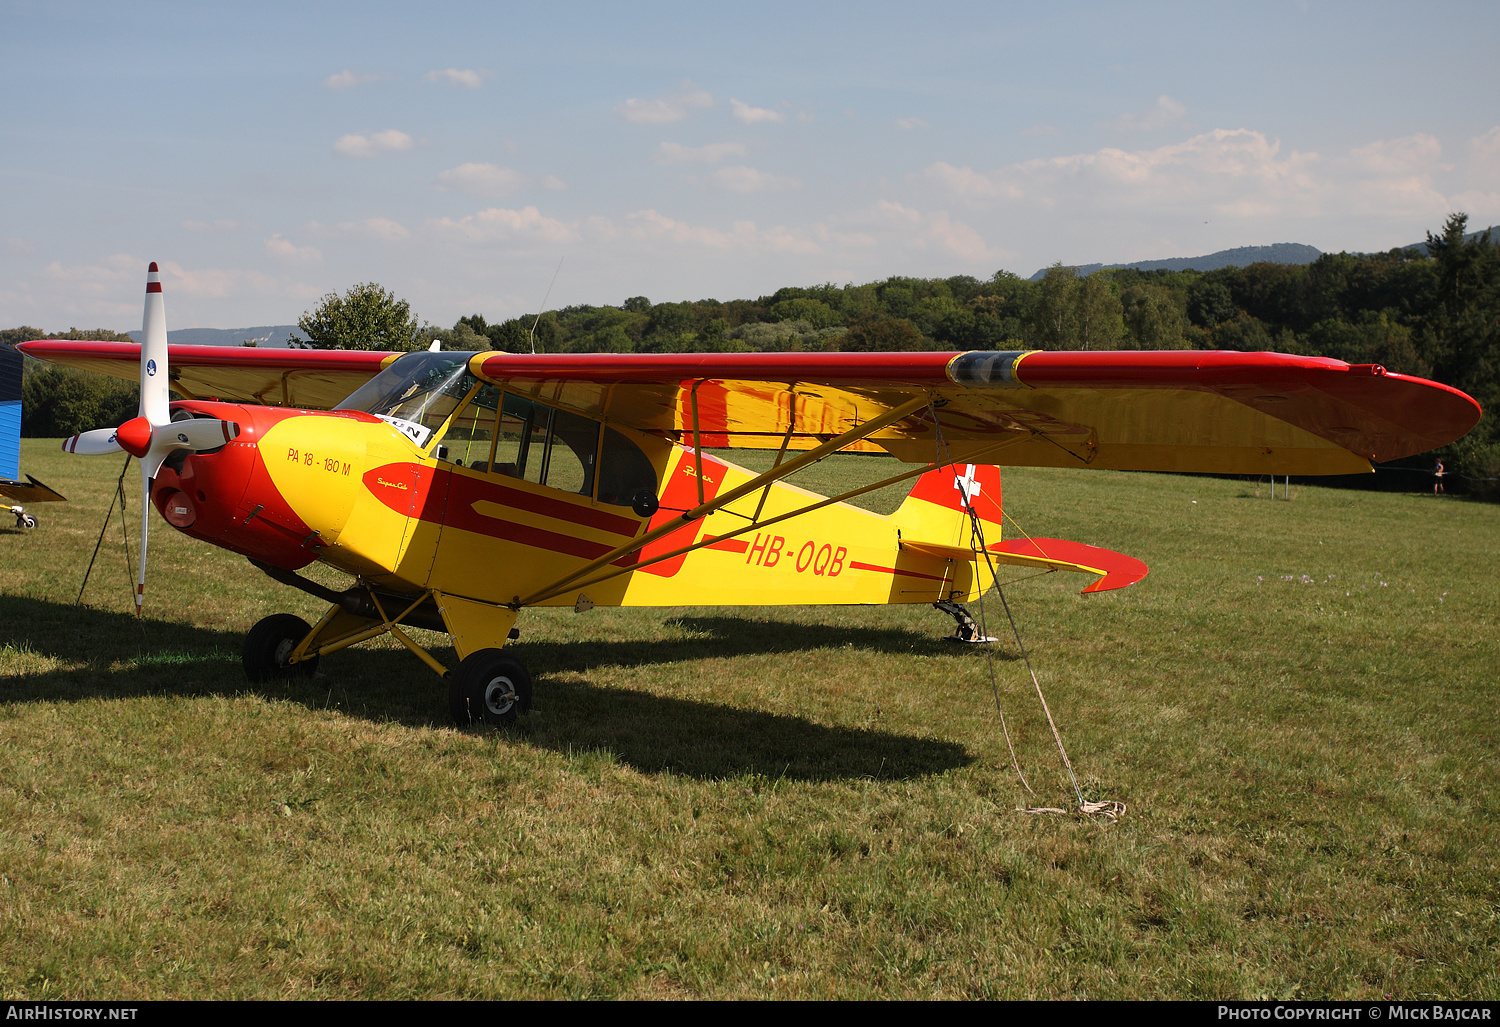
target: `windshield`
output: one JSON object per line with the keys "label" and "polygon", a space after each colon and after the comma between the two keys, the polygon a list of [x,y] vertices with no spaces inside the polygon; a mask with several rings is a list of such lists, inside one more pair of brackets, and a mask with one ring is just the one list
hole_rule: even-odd
{"label": "windshield", "polygon": [[358,410],[376,415],[404,432],[419,446],[424,446],[433,431],[441,427],[457,406],[480,383],[468,370],[469,359],[476,354],[423,351],[403,355],[339,404],[335,409]]}

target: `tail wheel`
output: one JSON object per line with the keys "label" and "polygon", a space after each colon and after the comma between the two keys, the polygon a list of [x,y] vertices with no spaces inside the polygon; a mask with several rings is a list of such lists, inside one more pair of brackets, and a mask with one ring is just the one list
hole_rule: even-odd
{"label": "tail wheel", "polygon": [[243,666],[250,681],[257,683],[278,678],[288,678],[296,676],[310,677],[316,670],[317,656],[291,665],[289,658],[291,654],[311,630],[307,622],[296,616],[288,614],[276,614],[261,620],[250,629],[245,638],[243,657]]}
{"label": "tail wheel", "polygon": [[498,649],[489,648],[469,654],[450,675],[450,711],[455,721],[462,727],[476,722],[503,726],[514,723],[518,716],[531,708],[532,686],[529,673],[522,662]]}

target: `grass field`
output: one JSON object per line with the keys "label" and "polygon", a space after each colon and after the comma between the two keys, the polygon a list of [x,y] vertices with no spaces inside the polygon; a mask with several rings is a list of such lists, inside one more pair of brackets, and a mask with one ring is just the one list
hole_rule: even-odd
{"label": "grass field", "polygon": [[[117,516],[81,608],[73,604],[120,465],[115,459],[64,457],[53,442],[26,440],[21,465],[72,501],[34,508],[42,526],[26,535],[0,521],[0,993],[9,998],[781,997],[816,998],[1492,997],[1500,994],[1496,681],[1500,674],[1500,508],[1450,499],[1293,486],[1291,501],[1268,499],[1265,484],[1172,476],[1020,469],[1006,473],[1006,509],[1028,533],[1076,539],[1140,556],[1152,574],[1127,591],[1079,597],[1084,579],[1057,574],[1006,589],[1088,798],[1128,803],[1118,823],[1017,812],[1018,806],[1070,805],[1071,792],[1013,643],[997,647],[1001,699],[1036,799],[1018,785],[997,721],[983,650],[941,642],[952,623],[928,607],[527,612],[516,649],[537,678],[536,711],[512,731],[449,728],[444,684],[402,649],[376,644],[328,656],[313,679],[252,688],[239,667],[242,632],[269,612],[318,613],[318,602],[155,520],[147,621],[132,617]],[[843,457],[796,479],[817,490],[890,472],[873,457]],[[134,540],[138,478],[127,476]]]}

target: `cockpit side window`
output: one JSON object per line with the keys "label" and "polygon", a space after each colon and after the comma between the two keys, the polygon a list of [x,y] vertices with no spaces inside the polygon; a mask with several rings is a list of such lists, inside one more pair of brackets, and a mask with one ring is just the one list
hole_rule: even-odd
{"label": "cockpit side window", "polygon": [[499,389],[484,383],[475,390],[471,400],[451,418],[434,452],[437,457],[460,466],[467,466],[477,470],[487,470],[494,439],[497,407],[500,398]]}
{"label": "cockpit side window", "polygon": [[[451,418],[432,451],[437,458],[474,471],[508,476],[583,496],[594,496],[596,475],[598,479],[598,502],[630,507],[643,490],[655,496],[658,485],[655,470],[646,454],[623,433],[589,418],[535,402],[523,396],[501,392],[496,386],[476,383],[467,402]],[[438,409],[433,402],[426,409]]]}

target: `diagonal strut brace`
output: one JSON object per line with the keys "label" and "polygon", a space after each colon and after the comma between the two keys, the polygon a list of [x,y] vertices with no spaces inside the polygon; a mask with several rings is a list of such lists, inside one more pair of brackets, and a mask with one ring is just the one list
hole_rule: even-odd
{"label": "diagonal strut brace", "polygon": [[861,440],[889,425],[929,405],[932,401],[924,395],[912,399],[871,420],[864,423],[755,477],[749,482],[692,509],[624,545],[619,547],[524,597],[519,597],[509,604],[512,608],[518,609],[555,595],[602,567],[632,553],[706,515],[713,513],[735,501],[810,464],[815,462],[853,442]]}

